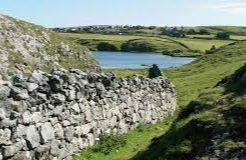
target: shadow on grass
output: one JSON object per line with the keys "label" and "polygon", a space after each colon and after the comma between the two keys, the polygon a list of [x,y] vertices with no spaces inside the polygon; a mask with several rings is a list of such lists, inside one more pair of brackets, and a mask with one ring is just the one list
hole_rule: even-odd
{"label": "shadow on grass", "polygon": [[[186,160],[201,159],[201,157],[215,157],[220,159],[227,158],[231,159],[236,158],[246,158],[246,130],[245,126],[246,122],[246,106],[244,98],[245,96],[246,83],[244,78],[246,71],[246,65],[238,70],[231,76],[224,80],[223,85],[225,89],[226,100],[225,103],[217,103],[217,99],[213,100],[214,104],[209,104],[198,101],[193,101],[179,113],[179,115],[167,133],[159,137],[154,138],[149,146],[146,150],[138,152],[131,160]],[[223,144],[223,142],[230,142],[230,144]],[[224,98],[222,94],[221,96],[222,100]],[[234,101],[239,98],[239,101]],[[219,153],[215,152],[219,151]]]}
{"label": "shadow on grass", "polygon": [[[131,160],[189,160],[200,159],[201,157],[212,156],[210,157],[216,156],[226,158],[239,158],[245,155],[246,151],[246,147],[237,144],[246,143],[246,131],[245,127],[246,121],[246,107],[242,106],[234,106],[224,111],[216,111],[212,114],[207,117],[206,116],[198,117],[194,116],[191,118],[181,112],[182,116],[177,118],[175,122],[167,133],[159,137],[152,139],[152,142],[146,150],[137,153]],[[215,152],[218,150],[220,145],[218,145],[224,141],[231,141],[230,145],[221,146],[221,150],[218,156]],[[220,118],[215,117],[217,112],[222,115]],[[194,111],[198,114],[200,112]]]}
{"label": "shadow on grass", "polygon": [[188,160],[195,159],[196,155],[200,155],[204,154],[206,146],[211,144],[210,138],[211,139],[215,130],[223,128],[220,126],[215,127],[214,125],[210,125],[209,122],[203,121],[199,119],[193,119],[182,127],[178,128],[174,124],[169,132],[165,134],[160,137],[152,139],[152,142],[148,149],[139,153],[130,160],[165,160],[163,159],[172,160]]}

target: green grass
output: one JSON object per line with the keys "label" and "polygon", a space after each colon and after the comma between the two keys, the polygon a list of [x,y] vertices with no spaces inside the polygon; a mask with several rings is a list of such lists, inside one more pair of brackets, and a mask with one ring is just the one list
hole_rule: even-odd
{"label": "green grass", "polygon": [[113,45],[118,49],[116,50],[121,50],[121,48],[122,44],[127,43],[132,44],[138,42],[144,43],[152,48],[153,52],[169,54],[179,56],[184,56],[199,55],[203,53],[207,50],[208,50],[214,45],[218,48],[225,45],[229,44],[233,42],[237,39],[242,39],[243,37],[234,36],[234,40],[217,40],[213,39],[209,40],[209,39],[192,38],[192,35],[187,38],[175,38],[166,36],[162,36],[134,35],[114,35],[92,34],[88,34],[66,33],[62,33],[60,34],[70,40],[72,40],[88,47],[92,50],[97,50],[97,47],[100,42],[106,42]]}
{"label": "green grass", "polygon": [[245,27],[233,26],[200,26],[198,27],[190,27],[188,28],[192,28],[196,30],[197,31],[201,30],[199,29],[204,29],[213,34],[215,34],[219,32],[226,32],[232,35],[245,36],[246,36],[246,29]]}
{"label": "green grass", "polygon": [[202,39],[186,38],[180,38],[176,39],[176,40],[184,44],[190,48],[190,49],[194,50],[198,50],[204,52],[207,50],[210,50],[213,45],[217,47],[215,48],[219,48],[223,46],[234,42],[233,40],[218,40],[210,39],[212,40]]}
{"label": "green grass", "polygon": [[[213,34],[209,35],[187,35],[187,38],[192,38],[203,39],[207,40],[205,39],[210,40],[211,40],[215,39],[215,35]],[[234,40],[238,41],[242,40],[246,40],[246,35],[240,35],[242,36],[238,35],[230,35],[230,40],[236,41]]]}
{"label": "green grass", "polygon": [[[219,50],[215,52],[202,57],[192,63],[179,68],[166,69],[162,70],[164,74],[166,74],[177,87],[178,95],[178,101],[181,108],[186,108],[190,101],[196,99],[198,95],[204,92],[209,92],[221,78],[232,73],[243,64],[246,60],[246,42],[242,41],[234,45],[223,47]],[[178,124],[177,128],[173,126],[175,126],[176,117],[175,116],[163,122],[159,122],[157,125],[161,129],[156,131],[156,125],[146,126],[142,127],[144,131],[140,134],[135,130],[130,132],[127,136],[127,146],[123,147],[118,151],[113,151],[108,155],[97,153],[93,153],[90,149],[83,151],[79,157],[77,157],[77,160],[89,159],[92,160],[104,160],[108,159],[113,160],[124,160],[134,156],[140,149],[143,153],[147,153],[156,159],[155,155],[159,156],[163,156],[164,149],[160,147],[167,143],[167,146],[171,146],[170,151],[166,152],[172,154],[176,150],[179,154],[184,152],[189,153],[192,149],[188,141],[180,142],[179,140],[178,146],[172,145],[176,142],[175,140],[176,136],[167,136],[171,140],[169,141],[165,138],[162,138],[164,142],[160,141],[158,146],[156,146],[161,148],[149,148],[154,146],[149,146],[152,138],[161,136],[160,134],[165,137],[165,133],[171,132],[170,126],[174,130],[174,135],[179,136],[179,133],[175,132],[187,124],[192,119],[186,119]],[[142,69],[134,69],[128,70],[118,69],[114,69],[118,76],[129,76],[137,74],[147,75],[147,71]],[[203,114],[200,119],[203,117],[207,117],[207,120],[212,121],[215,119],[212,115],[216,115],[216,112],[212,112],[212,113],[208,111]],[[151,132],[145,131],[145,128],[149,128]],[[221,91],[217,91],[213,94],[220,94]],[[148,148],[153,150],[151,150],[148,153]],[[169,125],[163,125],[167,123]],[[88,155],[90,156],[88,159]]]}
{"label": "green grass", "polygon": [[65,33],[61,33],[62,36],[65,37],[70,40],[74,41],[78,43],[86,46],[92,50],[97,50],[98,48],[97,47],[100,42],[105,42],[109,43],[113,45],[119,50],[121,50],[121,48],[122,44],[127,43],[132,44],[136,42],[140,42],[145,44],[149,46],[153,49],[153,52],[160,53],[170,53],[176,55],[182,54],[185,55],[198,55],[191,50],[190,49],[179,42],[176,41],[165,37],[144,36],[120,35],[113,35],[93,34],[85,34]]}
{"label": "green grass", "polygon": [[153,137],[157,137],[161,135],[165,131],[166,131],[171,127],[174,117],[171,117],[165,121],[159,122],[153,125],[141,126],[134,130],[130,131],[127,135],[127,142],[125,146],[116,150],[116,149],[112,150],[109,154],[106,154],[95,152],[93,147],[85,150],[79,155],[76,156],[72,159],[77,160],[125,160],[129,159],[140,151],[144,149],[145,149],[146,146],[150,145],[152,141],[151,141]]}
{"label": "green grass", "polygon": [[[210,159],[216,157],[218,154],[220,159],[234,159],[239,152],[246,152],[246,146],[245,126],[246,100],[246,96],[245,92],[246,82],[238,78],[236,81],[235,79],[229,84],[225,84],[224,88],[220,87],[214,88],[210,87],[209,89],[203,91],[197,99],[191,103],[180,112],[178,117],[173,124],[169,131],[160,136],[156,141],[143,151],[138,153],[132,160],[155,160],[159,159],[172,160],[195,159]],[[246,71],[244,66],[244,68],[244,74]],[[231,87],[232,84],[235,87]],[[230,90],[227,89],[229,86]],[[211,142],[216,142],[212,144]]]}
{"label": "green grass", "polygon": [[245,36],[233,35],[229,37],[233,40],[246,40],[246,34]]}
{"label": "green grass", "polygon": [[72,38],[78,38],[88,40],[97,40],[114,41],[127,41],[129,40],[141,38],[143,36],[137,36],[133,35],[135,36],[127,35],[111,35],[95,34],[91,34],[87,33],[83,34],[71,33],[61,33],[61,35]]}

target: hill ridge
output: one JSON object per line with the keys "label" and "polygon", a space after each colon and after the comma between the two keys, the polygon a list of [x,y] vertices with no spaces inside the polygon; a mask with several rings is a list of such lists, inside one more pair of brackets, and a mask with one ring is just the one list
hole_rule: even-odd
{"label": "hill ridge", "polygon": [[10,74],[12,75],[18,72],[27,73],[31,73],[32,70],[39,68],[45,70],[49,70],[56,66],[60,67],[69,68],[69,67],[83,69],[87,69],[98,70],[98,66],[96,62],[87,48],[70,42],[64,39],[60,36],[52,31],[41,26],[36,25],[20,20],[15,19],[4,15],[0,14],[0,55],[1,53],[0,62],[1,62],[0,66],[1,72],[0,70],[1,79],[8,79]]}

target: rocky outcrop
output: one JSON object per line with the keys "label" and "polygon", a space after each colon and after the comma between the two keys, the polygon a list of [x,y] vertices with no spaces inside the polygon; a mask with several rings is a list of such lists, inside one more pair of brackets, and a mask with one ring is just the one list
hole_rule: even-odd
{"label": "rocky outcrop", "polygon": [[135,76],[127,78],[117,78],[111,73],[103,73],[99,74],[72,69],[68,71],[63,69],[58,69],[49,74],[36,70],[27,78],[21,75],[13,76],[13,81],[0,85],[0,160],[4,159],[23,160],[35,159],[39,160],[43,159],[47,160],[52,159],[67,159],[72,155],[87,147],[92,145],[97,141],[100,134],[114,134],[125,133],[131,129],[135,128],[140,124],[151,124],[164,119],[175,112],[177,106],[176,101],[176,93],[175,88],[166,77],[161,77],[154,79],[150,79],[139,76]]}
{"label": "rocky outcrop", "polygon": [[91,55],[88,49],[82,46],[74,44],[69,41],[65,40],[57,34],[45,28],[6,16],[0,14],[0,79],[8,79],[10,76],[20,72],[25,73],[31,73],[35,69],[50,70],[54,67],[70,68],[85,68],[93,70],[97,70],[98,68],[97,63]]}

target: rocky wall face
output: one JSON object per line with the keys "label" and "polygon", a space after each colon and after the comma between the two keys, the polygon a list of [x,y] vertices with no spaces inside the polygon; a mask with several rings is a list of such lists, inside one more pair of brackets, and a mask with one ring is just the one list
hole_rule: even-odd
{"label": "rocky wall face", "polygon": [[68,159],[70,156],[79,152],[83,149],[94,144],[98,139],[99,135],[103,133],[115,134],[124,133],[135,128],[140,124],[152,124],[173,114],[177,108],[175,88],[166,77],[161,77],[154,79],[149,79],[139,76],[135,76],[128,78],[116,78],[113,74],[105,73],[99,74],[72,69],[68,71],[67,70],[59,69],[50,74],[47,74],[40,71],[34,71],[28,79],[20,75],[13,77],[13,82],[0,85],[0,160],[5,159],[24,160],[35,159],[39,160],[60,159]]}

